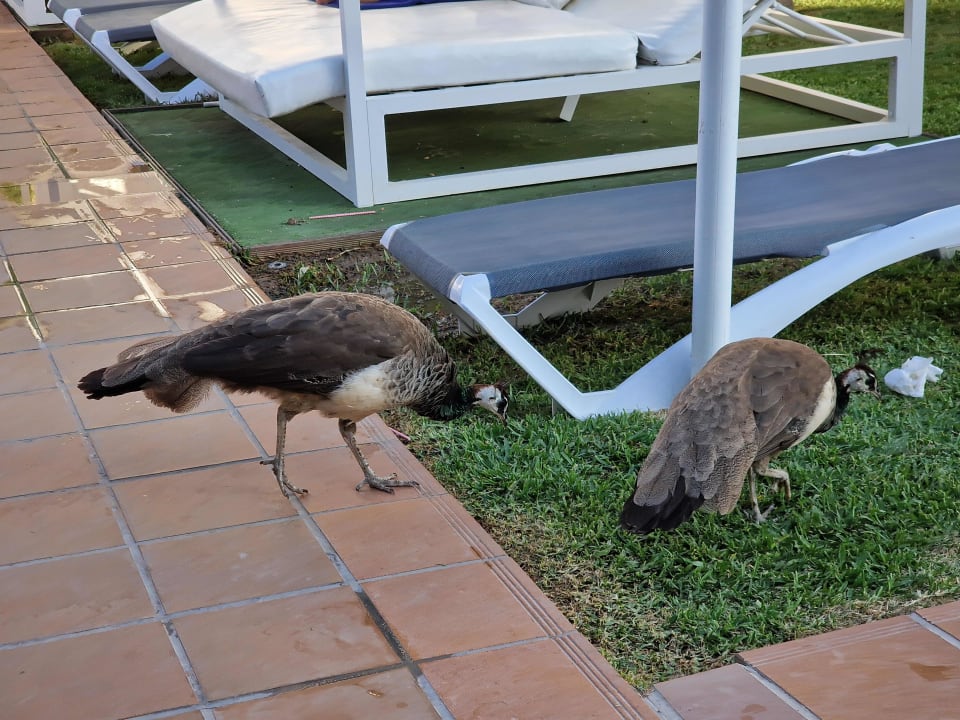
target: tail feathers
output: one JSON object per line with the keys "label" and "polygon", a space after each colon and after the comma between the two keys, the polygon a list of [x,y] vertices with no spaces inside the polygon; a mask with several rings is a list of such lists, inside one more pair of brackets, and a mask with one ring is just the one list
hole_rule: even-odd
{"label": "tail feathers", "polygon": [[687,495],[685,481],[682,475],[678,475],[674,488],[662,502],[651,505],[640,505],[635,502],[632,494],[627,500],[622,511],[620,521],[623,529],[636,534],[645,535],[657,530],[673,530],[690,518],[693,512],[703,504],[705,499],[702,495],[692,496]]}
{"label": "tail feathers", "polygon": [[135,376],[120,384],[104,385],[104,375],[108,368],[100,368],[85,375],[78,383],[78,387],[90,399],[98,400],[107,397],[117,396],[141,390],[148,381],[145,375]]}

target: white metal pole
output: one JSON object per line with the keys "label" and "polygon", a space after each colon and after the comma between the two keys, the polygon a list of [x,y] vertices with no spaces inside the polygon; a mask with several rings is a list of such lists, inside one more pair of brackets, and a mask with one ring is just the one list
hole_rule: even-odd
{"label": "white metal pole", "polygon": [[729,338],[732,281],[736,170],[739,107],[742,6],[741,0],[706,0],[704,7],[700,93],[695,217],[691,371],[695,374]]}

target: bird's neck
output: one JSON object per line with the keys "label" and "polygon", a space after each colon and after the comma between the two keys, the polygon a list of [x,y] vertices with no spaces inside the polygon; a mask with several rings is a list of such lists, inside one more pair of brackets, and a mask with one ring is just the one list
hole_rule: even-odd
{"label": "bird's neck", "polygon": [[431,419],[444,421],[456,419],[465,414],[472,407],[473,399],[471,391],[455,383],[445,387],[444,391],[425,399],[421,402],[411,406],[414,411],[421,415]]}
{"label": "bird's neck", "polygon": [[835,377],[836,394],[836,398],[833,411],[816,432],[825,432],[837,424],[845,412],[850,399],[850,392],[848,387],[845,382],[843,372]]}

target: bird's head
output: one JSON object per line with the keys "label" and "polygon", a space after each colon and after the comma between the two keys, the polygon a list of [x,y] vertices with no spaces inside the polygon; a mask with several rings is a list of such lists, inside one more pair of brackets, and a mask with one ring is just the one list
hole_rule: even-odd
{"label": "bird's head", "polygon": [[507,420],[507,413],[509,402],[506,384],[502,382],[492,384],[476,384],[469,387],[469,393],[473,405],[484,408],[494,413],[505,424]]}
{"label": "bird's head", "polygon": [[847,392],[851,394],[857,392],[868,393],[879,399],[881,397],[877,375],[873,369],[865,363],[861,361],[854,366],[840,373],[838,377],[838,384],[846,388]]}

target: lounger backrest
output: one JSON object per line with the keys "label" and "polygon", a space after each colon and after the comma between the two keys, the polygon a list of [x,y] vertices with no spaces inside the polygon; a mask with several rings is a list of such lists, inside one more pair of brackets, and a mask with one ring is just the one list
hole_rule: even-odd
{"label": "lounger backrest", "polygon": [[[635,32],[641,40],[640,59],[647,63],[661,65],[674,65],[688,62],[700,53],[702,42],[702,24],[704,0],[573,0],[563,9],[576,15],[606,22]],[[741,0],[744,15],[756,4],[756,0]]]}

